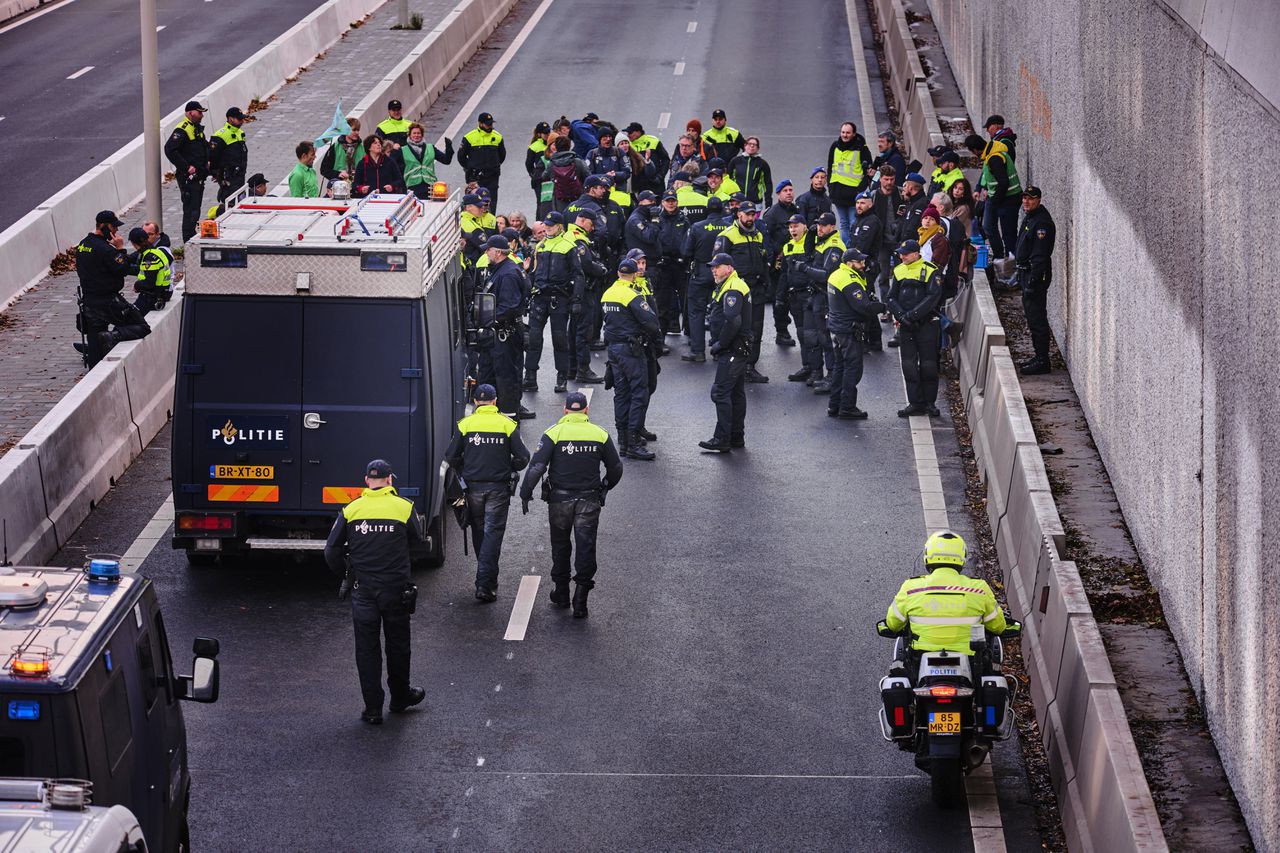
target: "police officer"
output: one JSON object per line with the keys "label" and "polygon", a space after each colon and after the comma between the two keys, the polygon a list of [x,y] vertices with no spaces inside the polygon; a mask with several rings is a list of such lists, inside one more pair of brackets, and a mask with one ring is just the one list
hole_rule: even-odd
{"label": "police officer", "polygon": [[657,196],[652,192],[646,190],[638,193],[636,206],[629,216],[624,227],[624,246],[627,251],[639,249],[647,256],[651,255],[656,258],[660,254],[659,239],[659,230],[656,218],[659,210],[656,204]]}
{"label": "police officer", "polygon": [[87,366],[94,366],[117,342],[143,338],[152,331],[138,310],[128,303],[121,294],[129,267],[123,239],[117,232],[122,223],[113,211],[105,210],[96,215],[96,231],[89,233],[76,248],[76,269],[79,280],[81,306],[78,324],[88,343],[74,345],[86,358]]}
{"label": "police officer", "polygon": [[139,294],[133,305],[144,316],[151,311],[163,308],[170,298],[173,256],[171,251],[168,247],[150,245],[150,237],[142,227],[135,227],[130,232],[129,239],[137,253],[137,279],[134,290]]}
{"label": "police officer", "polygon": [[464,243],[462,251],[464,269],[471,270],[485,251],[484,246],[488,239],[494,233],[485,227],[483,202],[480,196],[468,193],[461,198],[462,211],[459,222]]}
{"label": "police officer", "polygon": [[575,390],[567,394],[562,418],[544,433],[521,485],[522,511],[527,515],[534,489],[545,474],[547,479],[542,488],[543,499],[547,501],[553,562],[551,604],[558,608],[569,607],[570,557],[574,557],[574,590],[572,604],[574,618],[588,617],[588,596],[597,570],[596,545],[599,517],[606,493],[617,485],[623,475],[623,465],[616,448],[607,432],[590,421],[587,396]]}
{"label": "police officer", "polygon": [[664,200],[657,218],[659,253],[650,258],[650,272],[664,334],[679,334],[682,328],[688,332],[687,300],[688,278],[687,260],[683,254],[685,244],[691,221],[686,212],[677,205],[674,209],[670,201]]}
{"label": "police officer", "polygon": [[492,353],[493,368],[497,387],[497,404],[502,413],[517,420],[533,418],[535,414],[521,405],[520,366],[523,361],[524,345],[524,329],[522,321],[524,310],[524,283],[522,271],[509,257],[510,245],[507,239],[495,234],[484,245],[489,261],[488,290],[495,296],[495,337]]}
{"label": "police officer", "polygon": [[763,230],[769,259],[770,289],[773,297],[776,345],[787,347],[796,346],[800,338],[803,319],[801,314],[794,314],[797,335],[792,337],[789,330],[789,324],[793,315],[790,296],[784,283],[783,250],[789,239],[789,219],[800,211],[794,202],[794,187],[790,179],[783,179],[774,189],[777,199],[760,216],[757,226]]}
{"label": "police officer", "polygon": [[897,249],[902,262],[893,269],[893,280],[887,302],[890,312],[898,323],[901,346],[902,369],[907,392],[908,406],[898,411],[900,417],[925,414],[936,418],[940,413],[935,404],[938,390],[938,365],[940,342],[939,320],[937,310],[941,296],[942,276],[936,266],[922,259],[918,241],[906,240]]}
{"label": "police officer", "polygon": [[751,336],[749,362],[745,371],[746,381],[754,383],[768,383],[769,377],[760,373],[757,369],[764,324],[763,306],[765,302],[766,280],[768,263],[763,234],[755,225],[757,210],[752,202],[742,202],[735,219],[716,239],[715,252],[729,254],[733,261],[734,277],[746,284],[751,291],[751,324],[748,328]]}
{"label": "police officer", "polygon": [[[850,237],[852,241],[848,248],[856,248],[866,256],[866,267],[864,275],[867,281],[874,284],[878,277],[880,249],[883,241],[883,224],[874,211],[874,189],[869,189],[859,195],[855,201],[855,215],[849,229]],[[878,318],[872,318],[867,324],[866,351],[882,352],[882,331]]]}
{"label": "police officer", "polygon": [[787,238],[782,245],[778,288],[786,293],[790,312],[797,320],[797,335],[801,341],[801,369],[787,376],[788,381],[804,382],[811,388],[823,377],[823,357],[816,330],[809,330],[807,323],[814,323],[811,299],[816,286],[806,271],[813,261],[814,247],[814,232],[810,231],[802,214],[794,212],[787,223]]}
{"label": "police officer", "polygon": [[716,286],[710,323],[713,343],[709,351],[717,362],[717,371],[711,390],[711,399],[716,408],[717,422],[712,439],[698,443],[704,449],[719,452],[745,447],[745,425],[746,409],[745,376],[751,351],[750,339],[753,309],[750,287],[736,274],[732,255],[718,252],[709,263]]}
{"label": "police officer", "polygon": [[376,134],[386,142],[390,143],[389,150],[396,150],[407,143],[411,122],[403,117],[401,102],[397,99],[392,99],[387,103],[388,117],[382,120],[376,127]]}
{"label": "police officer", "polygon": [[646,404],[649,396],[649,361],[646,344],[661,337],[661,328],[651,305],[634,286],[639,267],[635,260],[625,257],[618,266],[618,279],[603,295],[601,299],[604,317],[604,335],[613,376],[615,419],[622,456],[647,461],[655,458],[641,434]]}
{"label": "police officer", "polygon": [[380,632],[386,635],[387,685],[391,694],[390,710],[396,714],[424,701],[426,690],[409,684],[410,654],[410,616],[415,607],[416,587],[410,582],[411,550],[425,541],[421,518],[411,501],[399,497],[393,485],[393,470],[386,460],[375,459],[366,466],[365,487],[360,497],[344,506],[330,533],[323,553],[330,571],[342,577],[349,569],[354,577],[351,600],[356,646],[356,660],[364,703],[361,720],[377,726],[383,723],[384,692],[381,686],[382,654]]}
{"label": "police officer", "polygon": [[867,255],[855,248],[846,250],[841,257],[841,265],[828,277],[827,296],[829,308],[829,328],[834,340],[835,362],[831,377],[831,394],[828,406],[828,416],[849,420],[867,418],[867,413],[857,407],[857,386],[863,373],[863,351],[866,335],[867,321],[875,319],[884,306],[877,300],[865,276]]}
{"label": "police officer", "polygon": [[[629,431],[640,437],[645,444],[658,441],[658,436],[646,427],[647,414],[657,387],[657,379],[661,369],[657,359],[670,351],[662,343],[663,336],[660,331],[656,336],[640,336],[643,351],[647,364],[648,393],[641,408],[639,428]],[[628,251],[624,259],[632,260],[637,266],[637,272],[632,287],[646,302],[654,318],[658,316],[656,298],[647,278],[647,258],[642,250],[637,248]],[[621,454],[626,455],[624,443]],[[612,387],[607,379],[606,388]]]}
{"label": "police officer", "polygon": [[1051,371],[1049,356],[1050,332],[1047,315],[1047,294],[1052,278],[1051,258],[1056,238],[1056,227],[1048,209],[1042,205],[1042,190],[1036,186],[1027,186],[1023,194],[1022,205],[1025,214],[1018,233],[1015,257],[1024,313],[1035,351],[1035,357],[1019,366],[1023,375],[1047,374]]}
{"label": "police officer", "polygon": [[226,111],[226,122],[209,140],[208,152],[210,173],[218,186],[217,199],[221,203],[243,186],[247,168],[248,156],[246,138],[242,127],[247,117],[237,106]]}
{"label": "police officer", "polygon": [[[931,534],[924,545],[923,562],[928,574],[904,581],[889,607],[884,621],[890,629],[900,632],[910,626],[913,653],[943,650],[971,655],[970,628],[974,625],[983,625],[988,633],[999,634],[1018,623],[1008,623],[989,586],[984,580],[963,575],[966,558],[965,540],[953,532],[944,530]],[[890,674],[904,676],[913,669],[904,661],[895,661]]]}
{"label": "police officer", "polygon": [[203,199],[204,183],[209,174],[209,148],[201,122],[207,109],[194,99],[186,104],[184,117],[172,133],[164,147],[165,155],[173,165],[183,207],[182,233],[184,242],[189,240],[197,233]]}
{"label": "police officer", "polygon": [[819,395],[830,393],[831,387],[829,378],[824,379],[822,373],[824,362],[828,376],[833,369],[835,356],[828,325],[828,302],[826,288],[828,278],[836,269],[846,248],[840,236],[836,217],[830,210],[818,215],[816,222],[816,233],[812,265],[805,268],[812,287],[804,321],[807,346],[809,350],[814,392]]}
{"label": "police officer", "polygon": [[740,132],[736,129],[727,125],[727,118],[724,109],[715,109],[712,114],[712,127],[706,130],[702,135],[703,148],[711,156],[716,157],[727,163],[744,150],[745,142]]}
{"label": "police officer", "polygon": [[570,347],[569,360],[570,376],[581,384],[600,384],[605,380],[591,369],[590,327],[591,313],[586,303],[599,301],[597,295],[603,291],[603,282],[609,272],[592,237],[598,223],[599,208],[581,209],[568,227],[567,237],[573,244],[573,250],[577,256],[576,264],[581,273],[576,277],[570,303],[570,322],[569,329]]}
{"label": "police officer", "polygon": [[709,265],[710,260],[715,254],[715,245],[720,234],[728,227],[732,220],[723,216],[723,201],[718,198],[708,199],[708,214],[706,219],[690,225],[682,252],[683,257],[692,265],[687,291],[688,340],[689,353],[681,356],[681,360],[694,363],[706,362],[707,328],[707,312],[714,283]]}
{"label": "police officer", "polygon": [[462,482],[477,565],[475,584],[475,598],[483,603],[495,602],[498,583],[499,561],[511,498],[517,485],[518,473],[529,463],[530,455],[519,434],[516,421],[500,413],[496,404],[496,391],[492,385],[482,384],[475,389],[475,411],[459,421],[444,458]]}
{"label": "police officer", "polygon": [[564,233],[564,215],[556,211],[549,211],[543,219],[546,236],[538,245],[535,259],[529,315],[529,340],[526,348],[524,390],[537,392],[537,373],[543,348],[545,327],[550,322],[554,365],[556,370],[555,393],[565,392],[570,374],[570,304],[576,283],[583,277],[576,243]]}
{"label": "police officer", "polygon": [[506,151],[502,135],[494,130],[493,116],[486,111],[478,116],[478,126],[467,133],[458,148],[457,154],[458,162],[463,167],[466,183],[474,182],[487,189],[490,194],[491,210],[497,210],[498,200],[498,189],[501,165],[505,159]]}

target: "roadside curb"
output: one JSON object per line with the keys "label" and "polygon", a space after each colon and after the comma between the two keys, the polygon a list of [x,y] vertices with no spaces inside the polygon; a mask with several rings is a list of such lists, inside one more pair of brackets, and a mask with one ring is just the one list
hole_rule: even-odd
{"label": "roadside curb", "polygon": [[926,76],[920,61],[901,0],[872,0],[875,14],[873,22],[879,30],[884,40],[884,54],[888,68],[887,88],[892,91],[898,102],[898,114],[902,123],[903,141],[908,159],[916,159],[926,164],[931,162],[927,152],[928,148],[945,144],[945,139],[940,126]]}

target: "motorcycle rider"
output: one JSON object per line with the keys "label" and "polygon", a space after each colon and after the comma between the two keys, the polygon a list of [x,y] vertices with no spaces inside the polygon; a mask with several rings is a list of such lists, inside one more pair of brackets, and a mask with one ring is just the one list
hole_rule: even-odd
{"label": "motorcycle rider", "polygon": [[[924,545],[923,562],[929,574],[905,580],[888,609],[885,622],[891,630],[900,632],[910,626],[913,658],[918,652],[947,650],[952,652],[970,654],[970,627],[981,623],[989,633],[1000,635],[1008,627],[1004,614],[986,581],[962,575],[966,560],[966,544],[960,536],[948,529],[931,534]],[[914,678],[914,673],[906,660],[895,660],[889,674]]]}

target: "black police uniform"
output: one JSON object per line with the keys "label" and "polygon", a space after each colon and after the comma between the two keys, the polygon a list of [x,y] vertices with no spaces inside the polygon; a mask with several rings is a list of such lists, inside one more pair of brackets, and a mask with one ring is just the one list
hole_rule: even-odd
{"label": "black police uniform", "polygon": [[78,245],[76,251],[76,269],[81,291],[81,309],[78,323],[88,342],[87,354],[90,367],[97,363],[116,342],[143,338],[152,331],[141,312],[123,297],[124,280],[129,271],[128,255],[124,249],[117,249],[98,231],[87,235]]}
{"label": "black police uniform", "polygon": [[519,434],[516,421],[500,413],[495,405],[478,405],[473,413],[459,421],[443,458],[461,479],[465,492],[466,510],[477,560],[476,588],[478,598],[491,601],[498,585],[499,559],[507,522],[510,500],[515,488],[517,473],[528,465],[530,455]]}
{"label": "black police uniform", "polygon": [[891,312],[900,325],[902,367],[909,406],[899,414],[918,414],[931,413],[935,406],[938,389],[938,365],[940,341],[939,321],[937,310],[941,295],[941,272],[932,264],[919,259],[913,264],[900,264],[894,269],[888,304]]}
{"label": "black police uniform", "polygon": [[1051,258],[1056,238],[1056,227],[1050,213],[1042,203],[1038,208],[1025,215],[1019,229],[1015,258],[1025,315],[1035,352],[1035,360],[1045,367],[1049,365],[1050,331],[1047,314],[1047,294],[1052,278]]}
{"label": "black police uniform", "polygon": [[646,405],[650,391],[649,374],[650,367],[646,344],[662,337],[662,331],[658,319],[648,301],[634,289],[634,283],[619,279],[601,297],[604,319],[604,337],[613,374],[615,421],[623,454],[649,460],[653,456],[644,450],[644,441],[640,434],[643,428]]}
{"label": "black police uniform", "polygon": [[656,221],[659,209],[656,205],[638,205],[628,218],[624,228],[624,246],[626,250],[639,249],[644,253],[647,259],[651,258],[656,260],[660,256],[659,227]]}
{"label": "black police uniform", "polygon": [[788,224],[790,216],[798,213],[800,209],[793,203],[786,203],[778,200],[768,207],[757,221],[757,227],[764,232],[772,284],[775,330],[781,342],[790,337],[789,324],[791,319],[795,320],[797,331],[796,338],[800,338],[800,330],[803,320],[802,315],[793,314],[791,310],[791,299],[784,282],[782,252],[789,239]]}
{"label": "black police uniform", "polygon": [[565,232],[545,239],[539,244],[535,259],[529,315],[529,339],[526,350],[525,365],[525,388],[536,391],[536,376],[543,347],[545,326],[550,322],[557,391],[564,390],[565,384],[572,374],[570,367],[571,350],[569,337],[570,305],[577,284],[584,276],[580,260],[581,254],[571,237]]}
{"label": "black police uniform", "polygon": [[490,291],[495,295],[495,336],[492,355],[498,407],[503,412],[513,416],[521,410],[522,387],[520,370],[525,348],[523,318],[524,308],[524,281],[522,271],[505,255],[499,263],[490,267]]}
{"label": "black police uniform", "polygon": [[659,318],[665,333],[680,333],[682,325],[688,328],[687,294],[688,284],[687,260],[683,255],[685,240],[690,228],[690,221],[679,207],[674,214],[661,208],[657,218],[660,254],[655,258],[649,258],[649,273],[653,283],[654,294],[657,302]]}
{"label": "black police uniform", "polygon": [[778,290],[787,299],[788,309],[796,321],[796,336],[801,342],[801,370],[787,377],[792,381],[802,381],[812,377],[815,363],[821,375],[821,351],[815,334],[808,332],[806,324],[814,321],[810,304],[815,285],[805,270],[812,264],[814,248],[814,232],[806,230],[798,240],[787,239],[782,246],[779,267]]}
{"label": "black police uniform", "polygon": [[[829,310],[826,287],[828,276],[837,269],[845,249],[838,230],[833,226],[834,230],[824,238],[815,237],[813,264],[804,270],[812,286],[804,320],[804,345],[809,357],[806,365],[815,379],[821,380],[824,364],[828,375],[834,370],[835,356],[828,321]],[[825,390],[828,385],[822,385],[819,390]]]}
{"label": "black police uniform", "polygon": [[831,199],[826,190],[816,190],[811,187],[808,191],[797,196],[795,203],[799,212],[805,217],[807,225],[811,226],[815,225],[818,218],[822,213],[833,212],[833,207]]}
{"label": "black police uniform", "polygon": [[715,253],[715,247],[718,237],[733,221],[729,218],[714,213],[707,218],[688,227],[682,254],[692,265],[687,291],[688,338],[690,352],[686,360],[705,359],[705,351],[707,344],[707,318],[714,279],[707,265]]}
{"label": "black police uniform", "polygon": [[[896,185],[890,194],[885,194],[878,185],[873,190],[873,212],[880,220],[882,226],[880,247],[876,255],[877,271],[876,281],[882,300],[886,300],[891,285],[894,262],[894,250],[899,241],[895,240],[897,211],[902,202],[901,190]],[[907,239],[914,239],[915,235],[909,235]]]}
{"label": "black police uniform", "polygon": [[500,133],[493,130],[487,131],[478,127],[468,132],[463,138],[457,149],[457,160],[464,170],[464,177],[467,182],[475,182],[489,191],[492,211],[498,210],[498,188],[501,166],[506,156],[505,143]]}
{"label": "black police uniform", "polygon": [[736,275],[750,288],[752,306],[749,329],[751,337],[748,371],[753,372],[759,358],[764,322],[764,307],[767,284],[768,266],[763,232],[753,225],[749,231],[743,227],[740,221],[734,221],[718,237],[714,249],[716,253],[725,252],[733,257]]}
{"label": "black police uniform", "polygon": [[228,123],[209,139],[208,150],[210,173],[218,185],[217,197],[220,204],[244,185],[247,171],[248,151],[244,131]]}
{"label": "black police uniform", "polygon": [[[856,214],[850,227],[850,235],[851,245],[847,248],[856,248],[867,256],[864,278],[873,286],[879,276],[879,263],[880,251],[883,240],[883,225],[873,208],[860,215]],[[877,317],[872,317],[867,323],[866,329],[867,335],[866,348],[871,351],[881,351],[883,346],[881,326]]]}
{"label": "black police uniform", "polygon": [[421,519],[410,501],[398,496],[393,486],[364,490],[361,497],[346,505],[332,528],[324,551],[327,564],[334,574],[344,575],[349,561],[354,578],[351,600],[356,650],[356,660],[366,714],[380,717],[385,696],[381,684],[382,654],[380,632],[386,637],[387,685],[390,691],[392,709],[410,704],[413,691],[409,681],[410,657],[410,617],[413,605],[410,593],[411,548],[425,541]]}
{"label": "black police uniform", "polygon": [[857,387],[863,372],[863,354],[868,320],[874,321],[884,306],[876,300],[864,273],[843,265],[828,277],[827,294],[829,309],[828,325],[834,339],[835,363],[831,376],[831,392],[827,413],[842,417],[866,417],[857,407]]}
{"label": "black police uniform", "polygon": [[[182,232],[184,242],[190,240],[198,231],[202,210],[204,184],[209,175],[209,149],[202,124],[192,122],[185,116],[166,142],[164,148],[166,156],[173,165],[183,207]],[[195,173],[189,175],[189,167],[195,167]]]}
{"label": "black police uniform", "polygon": [[575,279],[570,308],[569,335],[570,339],[569,372],[571,377],[576,376],[579,381],[595,382],[600,381],[591,370],[591,354],[590,341],[592,321],[608,270],[601,258],[599,243],[586,231],[575,223],[568,226],[567,233],[575,243],[574,250],[577,254],[577,267],[583,273]]}
{"label": "black police uniform", "polygon": [[719,448],[744,447],[746,409],[745,376],[751,351],[751,337],[755,310],[749,287],[735,272],[716,288],[709,323],[713,343],[709,352],[716,358],[717,370],[711,390],[711,399],[716,408],[717,422],[711,442]]}
{"label": "black police uniform", "polygon": [[550,599],[558,606],[568,606],[569,600],[570,560],[572,555],[576,587],[573,598],[575,616],[587,616],[587,594],[593,587],[597,569],[596,544],[599,519],[606,492],[616,486],[623,476],[623,465],[617,450],[607,432],[589,421],[585,412],[570,412],[544,433],[521,485],[521,498],[525,505],[532,500],[534,488],[546,474],[543,496],[548,506],[553,564],[551,575],[554,586]]}

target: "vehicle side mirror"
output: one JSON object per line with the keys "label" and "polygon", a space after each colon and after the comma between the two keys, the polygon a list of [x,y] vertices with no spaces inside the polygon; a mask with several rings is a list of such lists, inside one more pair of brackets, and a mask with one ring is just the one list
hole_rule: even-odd
{"label": "vehicle side mirror", "polygon": [[899,632],[895,631],[888,626],[886,621],[880,620],[876,626],[876,630],[879,636],[887,638],[896,638],[899,636]]}
{"label": "vehicle side mirror", "polygon": [[1022,630],[1022,623],[1013,620],[1009,620],[1005,628],[1001,633],[1002,638],[1015,638],[1020,637]]}
{"label": "vehicle side mirror", "polygon": [[195,655],[192,674],[188,676],[176,676],[178,698],[203,703],[212,703],[218,700],[220,685],[220,666],[216,658],[220,650],[218,640],[209,638],[197,638],[192,645]]}
{"label": "vehicle side mirror", "polygon": [[491,293],[480,293],[475,295],[476,317],[476,327],[482,329],[492,326],[496,318],[496,295]]}

